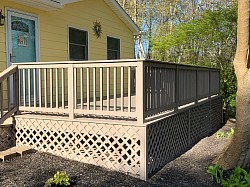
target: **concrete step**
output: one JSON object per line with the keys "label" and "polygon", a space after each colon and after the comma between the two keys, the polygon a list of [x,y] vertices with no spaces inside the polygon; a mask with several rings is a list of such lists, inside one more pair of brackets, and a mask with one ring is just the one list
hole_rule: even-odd
{"label": "concrete step", "polygon": [[35,150],[30,148],[28,148],[24,146],[16,146],[11,148],[10,148],[4,151],[1,151],[0,154],[0,161],[4,162],[4,161],[20,156],[24,156],[22,155],[27,154],[35,152]]}
{"label": "concrete step", "polygon": [[14,150],[22,156],[26,154],[34,153],[36,151],[34,149],[28,148],[24,146],[20,146],[16,147],[16,150]]}

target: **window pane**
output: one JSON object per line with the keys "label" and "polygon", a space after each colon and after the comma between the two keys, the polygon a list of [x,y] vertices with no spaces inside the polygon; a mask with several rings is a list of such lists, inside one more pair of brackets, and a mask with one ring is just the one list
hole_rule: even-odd
{"label": "window pane", "polygon": [[81,46],[70,44],[70,60],[86,60],[87,58],[86,54],[88,53],[85,51],[87,51],[85,46]]}
{"label": "window pane", "polygon": [[115,38],[109,37],[107,37],[107,59],[110,60],[116,59],[120,59],[120,40]]}
{"label": "window pane", "polygon": [[120,40],[115,38],[107,37],[107,48],[110,49],[115,50],[119,50],[120,44]]}
{"label": "window pane", "polygon": [[108,60],[120,59],[120,56],[118,51],[114,51],[108,50]]}
{"label": "window pane", "polygon": [[80,30],[73,28],[69,28],[69,56],[70,60],[87,60],[88,58],[88,34],[86,31]]}
{"label": "window pane", "polygon": [[69,42],[71,43],[83,45],[87,45],[87,32],[85,31],[80,30],[72,28],[69,28]]}

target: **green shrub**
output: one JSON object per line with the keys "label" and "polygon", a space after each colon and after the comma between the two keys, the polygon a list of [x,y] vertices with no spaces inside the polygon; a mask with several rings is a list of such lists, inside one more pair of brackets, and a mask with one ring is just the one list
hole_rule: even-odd
{"label": "green shrub", "polygon": [[216,165],[212,166],[214,165],[210,165],[208,168],[207,172],[212,175],[212,179],[216,181],[216,183],[220,183],[221,181],[221,179],[223,175],[223,170],[219,168],[219,166],[217,163]]}
{"label": "green shrub", "polygon": [[209,166],[207,172],[212,175],[212,179],[216,181],[215,182],[219,184],[223,187],[249,187],[250,185],[250,173],[238,166],[233,169],[235,170],[232,170],[228,178],[224,174],[224,170],[221,169],[218,164],[215,165],[213,165]]}
{"label": "green shrub", "polygon": [[62,171],[58,171],[54,174],[53,178],[48,179],[46,182],[44,187],[59,186],[70,186],[70,180],[67,174],[65,174],[67,173]]}

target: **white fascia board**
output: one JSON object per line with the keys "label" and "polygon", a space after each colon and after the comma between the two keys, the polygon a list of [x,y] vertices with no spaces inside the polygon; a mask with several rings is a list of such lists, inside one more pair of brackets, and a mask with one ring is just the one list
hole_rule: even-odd
{"label": "white fascia board", "polygon": [[63,5],[77,2],[82,1],[80,0],[60,0],[61,4]]}
{"label": "white fascia board", "polygon": [[52,0],[9,0],[11,1],[28,6],[36,8],[41,10],[48,11],[59,9],[62,9],[63,7],[63,5],[59,3],[51,1]]}

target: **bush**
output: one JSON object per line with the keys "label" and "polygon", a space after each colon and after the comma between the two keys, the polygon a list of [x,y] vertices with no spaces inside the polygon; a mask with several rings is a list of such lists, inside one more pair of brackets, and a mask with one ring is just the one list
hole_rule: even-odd
{"label": "bush", "polygon": [[209,166],[207,172],[212,175],[212,179],[216,181],[215,182],[219,184],[223,187],[249,187],[250,185],[250,173],[238,166],[234,168],[235,169],[231,171],[228,176],[225,174],[224,170],[221,169],[218,164],[214,165]]}
{"label": "bush", "polygon": [[66,173],[67,172],[59,171],[58,171],[54,174],[53,178],[48,179],[45,184],[44,187],[62,187],[71,186],[72,181],[71,183],[70,179]]}

